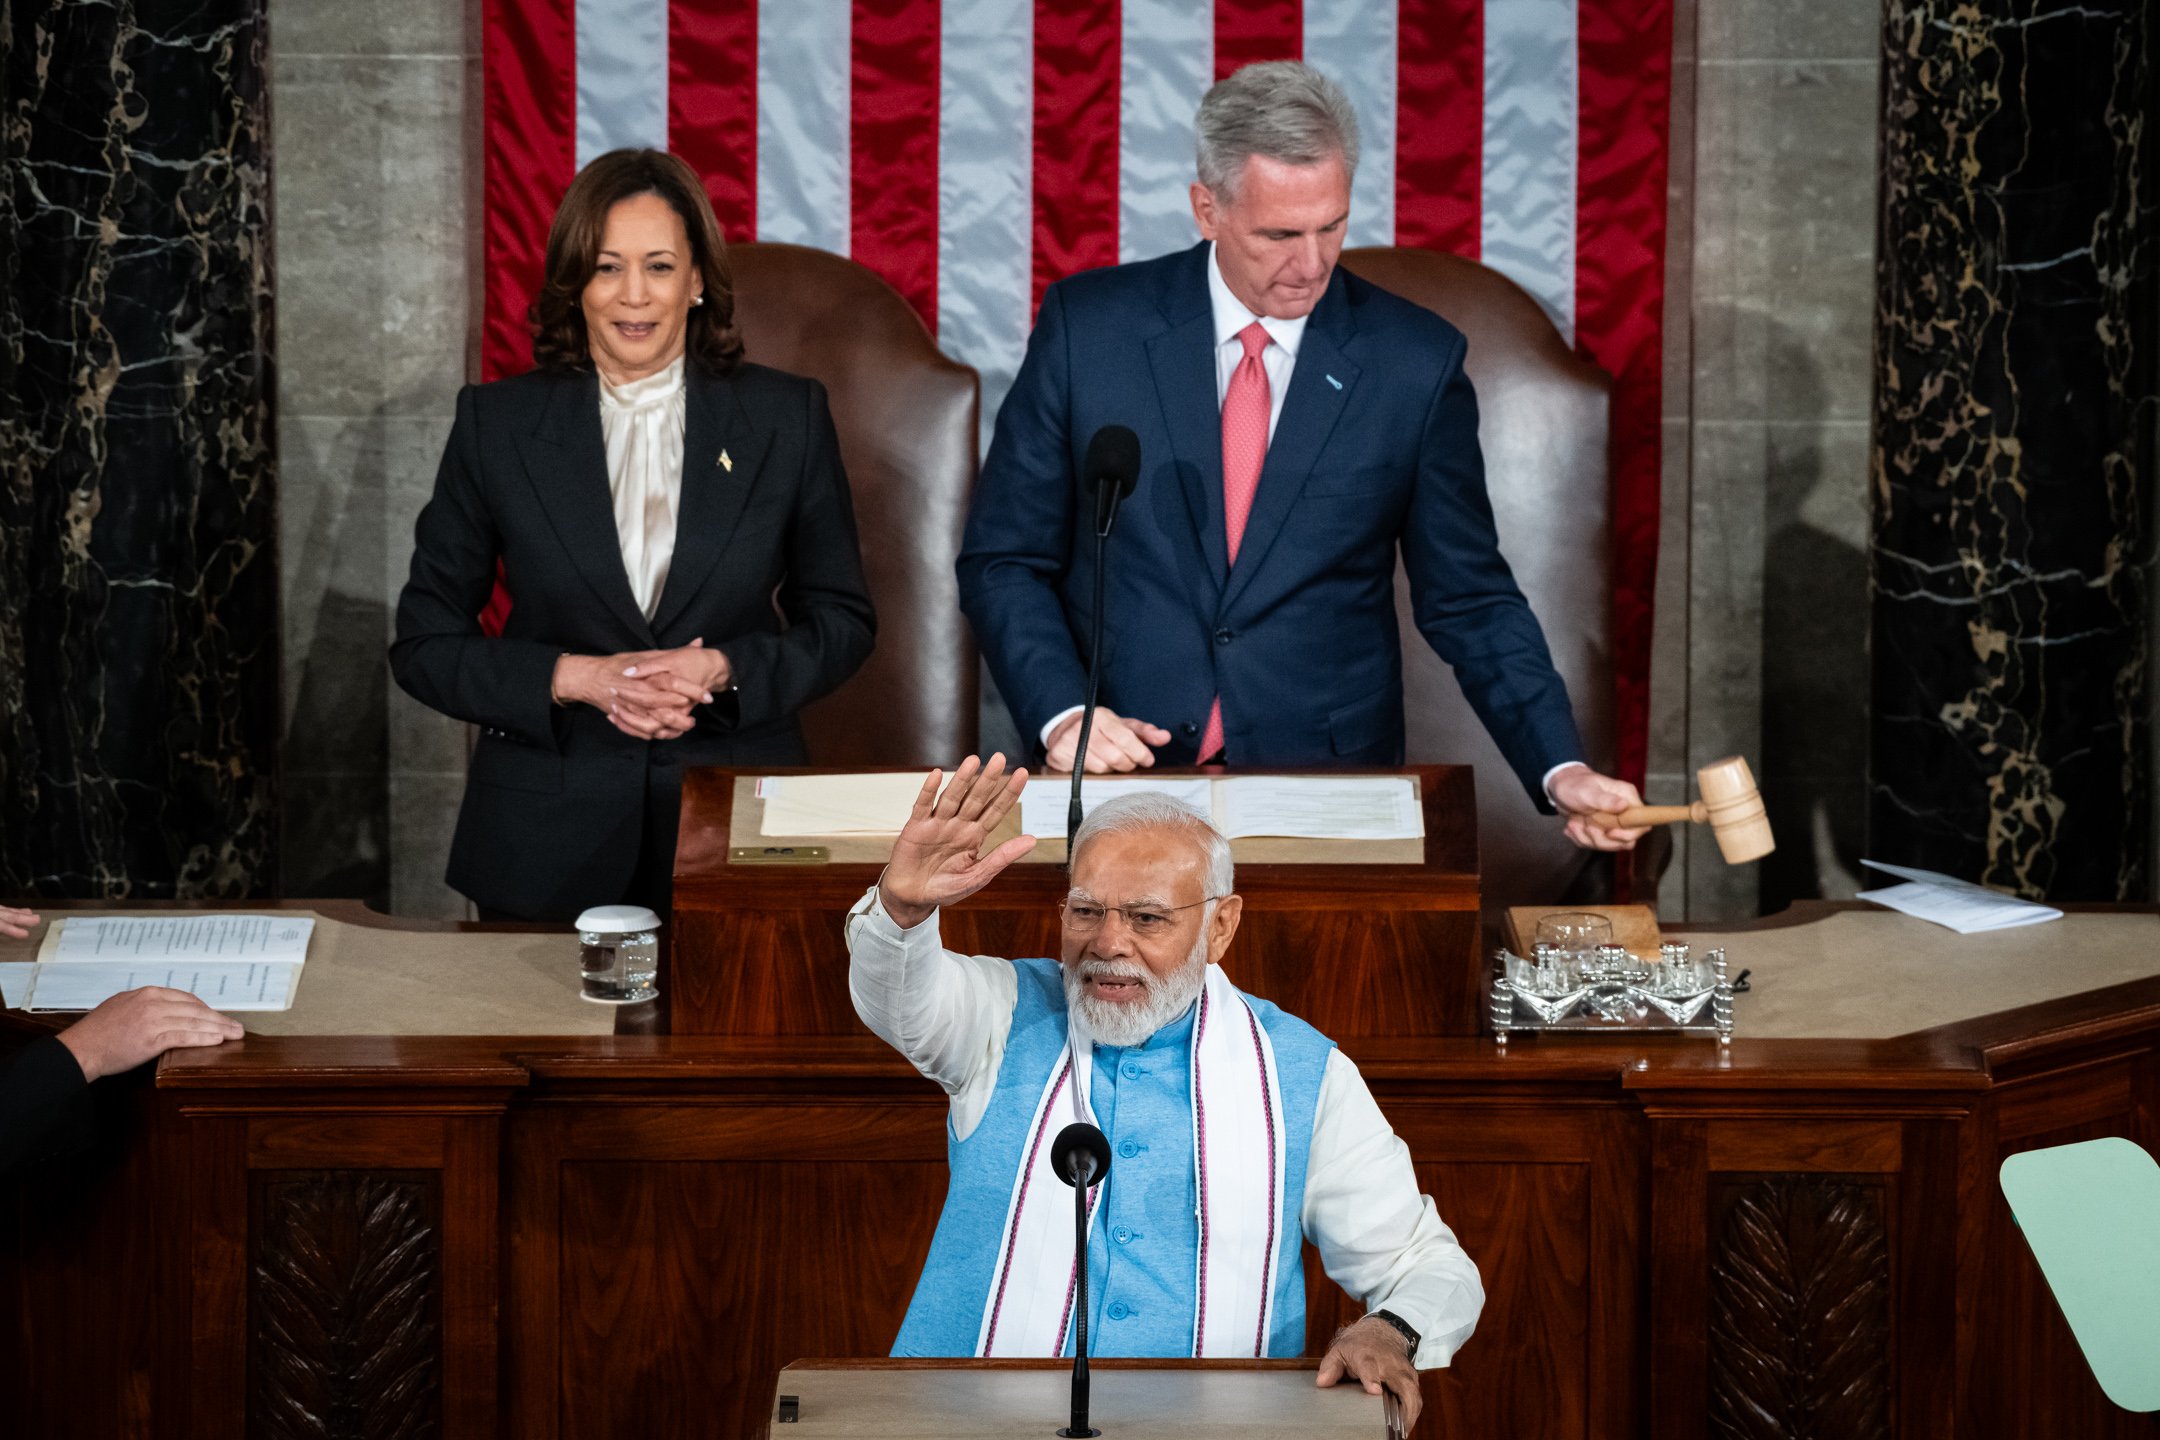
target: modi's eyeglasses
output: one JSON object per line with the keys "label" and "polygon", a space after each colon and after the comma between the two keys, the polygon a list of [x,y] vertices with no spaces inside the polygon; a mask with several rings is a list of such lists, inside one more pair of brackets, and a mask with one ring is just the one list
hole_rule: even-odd
{"label": "modi's eyeglasses", "polygon": [[1138,904],[1107,907],[1091,900],[1068,899],[1060,902],[1065,928],[1075,934],[1086,935],[1099,931],[1112,909],[1121,915],[1128,929],[1135,935],[1143,938],[1168,934],[1174,925],[1173,917],[1176,913],[1230,897],[1222,895],[1206,897],[1200,901],[1180,906],[1163,906],[1152,904]]}

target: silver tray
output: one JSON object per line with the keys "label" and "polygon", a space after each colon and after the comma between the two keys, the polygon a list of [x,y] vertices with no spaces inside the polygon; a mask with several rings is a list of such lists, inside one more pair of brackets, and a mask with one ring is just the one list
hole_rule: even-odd
{"label": "silver tray", "polygon": [[1496,1038],[1504,1045],[1511,1033],[1609,1033],[1617,1031],[1714,1034],[1723,1046],[1734,1034],[1733,989],[1722,947],[1696,958],[1685,943],[1666,943],[1655,961],[1637,957],[1619,946],[1602,946],[1590,956],[1568,957],[1541,945],[1529,960],[1503,949],[1497,953],[1490,994],[1489,1018]]}

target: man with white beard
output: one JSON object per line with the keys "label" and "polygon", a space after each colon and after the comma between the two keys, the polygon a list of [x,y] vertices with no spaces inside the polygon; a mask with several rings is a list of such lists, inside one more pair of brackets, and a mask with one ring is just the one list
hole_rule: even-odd
{"label": "man with white beard", "polygon": [[997,756],[985,767],[971,756],[940,793],[941,772],[929,774],[883,875],[847,918],[851,992],[862,1020],[950,1095],[948,1196],[895,1355],[1060,1356],[1072,1346],[1073,1231],[1044,1139],[1077,1119],[1100,1126],[1118,1158],[1090,1198],[1089,1352],[1098,1355],[1260,1357],[1301,1354],[1305,1328],[1301,1242],[1312,1240],[1330,1277],[1364,1302],[1369,1314],[1337,1335],[1317,1373],[1323,1387],[1346,1377],[1396,1394],[1411,1421],[1420,1406],[1416,1370],[1446,1365],[1471,1332],[1484,1300],[1477,1269],[1417,1186],[1408,1150],[1382,1117],[1355,1066],[1309,1025],[1230,985],[1219,966],[1241,919],[1228,842],[1196,811],[1159,795],[1127,795],[1096,805],[1075,838],[1059,960],[961,956],[940,946],[936,909],[976,893],[1036,843],[1024,835],[980,853],[1026,782]]}

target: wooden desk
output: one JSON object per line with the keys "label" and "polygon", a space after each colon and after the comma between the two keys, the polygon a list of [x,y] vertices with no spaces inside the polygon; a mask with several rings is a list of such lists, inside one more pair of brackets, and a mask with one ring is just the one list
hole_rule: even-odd
{"label": "wooden desk", "polygon": [[[799,1419],[766,1432],[779,1440],[999,1440],[1052,1435],[1070,1416],[1070,1365],[1051,1360],[803,1360],[781,1370],[769,1417],[783,1394],[799,1400]],[[1104,1360],[1091,1363],[1089,1425],[1118,1440],[1231,1440],[1275,1436],[1301,1440],[1373,1440],[1384,1433],[1382,1402],[1352,1382],[1321,1390],[1314,1385],[1315,1359],[1274,1361]]]}
{"label": "wooden desk", "polygon": [[[1424,766],[1359,773],[1415,776],[1423,803],[1425,838],[1420,842],[1234,841],[1245,905],[1236,945],[1224,964],[1233,979],[1343,1041],[1362,1036],[1478,1035],[1484,1014],[1474,786],[1467,766]],[[669,951],[663,986],[676,1035],[864,1035],[847,992],[842,924],[846,912],[878,880],[890,839],[830,842],[814,837],[761,837],[769,843],[828,843],[833,862],[800,866],[734,863],[728,852],[761,838],[756,823],[744,824],[737,807],[754,804],[753,773],[713,768],[686,776]],[[1058,904],[1067,891],[1061,834],[979,894],[940,913],[947,948],[1008,957],[1058,955]],[[1314,863],[1303,857],[1325,849],[1347,863]],[[1020,833],[1017,808],[998,838]],[[1220,773],[1190,769],[1161,771],[1166,776]]]}
{"label": "wooden desk", "polygon": [[[154,1079],[114,1087],[115,1132],[96,1154],[37,1173],[0,1207],[0,1383],[13,1433],[43,1437],[391,1435],[416,1414],[447,1440],[756,1435],[779,1367],[803,1355],[881,1355],[899,1326],[945,1192],[944,1097],[871,1037],[285,1035],[166,1057]],[[1999,1159],[2018,1150],[2115,1133],[2160,1150],[2160,972],[2081,991],[2077,918],[2028,931],[2033,969],[2055,968],[2056,997],[1900,1034],[1896,1012],[1842,1038],[1746,1038],[1724,1053],[1699,1038],[1493,1043],[1469,1037],[1368,1037],[1345,1042],[1489,1288],[1482,1322],[1452,1369],[1426,1377],[1429,1434],[1540,1437],[1757,1435],[1754,1404],[1818,1404],[1825,1433],[1941,1437],[2156,1436],[2160,1422],[2113,1410],[2090,1379],[1994,1187]],[[1314,1353],[1353,1309],[1308,1263]],[[324,903],[315,907],[409,950],[410,927]],[[1736,967],[1756,964],[1774,928],[1728,935]],[[308,1029],[308,980],[292,1028]]]}

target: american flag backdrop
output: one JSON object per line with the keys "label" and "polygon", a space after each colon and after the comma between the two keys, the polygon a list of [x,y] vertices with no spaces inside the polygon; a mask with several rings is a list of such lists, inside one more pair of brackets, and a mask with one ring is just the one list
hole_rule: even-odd
{"label": "american flag backdrop", "polygon": [[1069,272],[1180,250],[1198,238],[1189,212],[1193,111],[1212,81],[1250,61],[1300,57],[1337,79],[1357,107],[1364,137],[1348,243],[1428,246],[1482,259],[1533,294],[1579,351],[1614,375],[1615,643],[1622,774],[1642,779],[1659,494],[1660,357],[1672,0],[863,0],[484,0],[486,313],[482,368],[493,379],[530,367],[527,315],[553,210],[578,166],[612,147],[671,148],[703,174],[728,239],[796,242],[851,256],[877,271],[914,304],[945,350],[982,371],[986,421],[1012,380],[1043,288]]}

